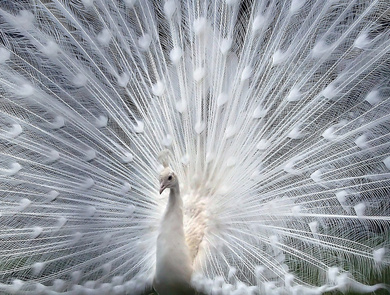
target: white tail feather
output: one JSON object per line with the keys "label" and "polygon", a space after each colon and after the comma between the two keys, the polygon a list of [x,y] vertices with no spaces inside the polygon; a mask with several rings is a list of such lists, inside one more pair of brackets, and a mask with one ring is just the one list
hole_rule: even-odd
{"label": "white tail feather", "polygon": [[193,284],[198,291],[210,294],[239,294],[253,292],[272,294],[319,294],[333,290],[369,292],[388,287],[390,255],[389,240],[390,212],[388,201],[390,185],[390,80],[389,76],[390,48],[389,3],[385,0],[314,1],[296,0],[249,1],[245,0],[208,1],[66,0],[36,1],[21,0],[0,2],[0,249],[0,293],[35,294],[78,292],[88,294],[140,294],[151,287],[155,265],[156,241],[160,220],[167,200],[158,198],[158,175],[159,161],[165,168],[169,165],[178,177],[184,205],[186,240],[192,254],[194,271]]}

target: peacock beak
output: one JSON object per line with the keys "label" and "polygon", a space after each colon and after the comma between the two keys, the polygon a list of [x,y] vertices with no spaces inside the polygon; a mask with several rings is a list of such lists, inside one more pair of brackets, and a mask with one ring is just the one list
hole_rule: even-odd
{"label": "peacock beak", "polygon": [[166,189],[167,185],[163,183],[162,182],[160,188],[159,192],[160,194]]}

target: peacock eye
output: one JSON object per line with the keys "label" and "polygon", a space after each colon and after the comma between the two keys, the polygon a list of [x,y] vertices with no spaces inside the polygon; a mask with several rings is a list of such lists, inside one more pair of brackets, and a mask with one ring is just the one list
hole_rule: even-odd
{"label": "peacock eye", "polygon": [[172,176],[170,175],[168,178],[169,181],[172,180]]}

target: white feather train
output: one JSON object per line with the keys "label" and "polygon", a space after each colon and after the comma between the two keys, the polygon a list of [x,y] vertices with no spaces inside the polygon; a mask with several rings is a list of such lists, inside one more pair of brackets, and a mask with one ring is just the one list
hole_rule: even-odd
{"label": "white feather train", "polygon": [[0,2],[0,293],[7,294],[140,294],[151,289],[156,263],[156,242],[167,195],[159,196],[158,172],[162,169],[157,157],[165,148],[171,151],[170,165],[178,177],[183,204],[185,237],[192,261],[192,285],[197,291],[210,294],[319,294],[330,291],[355,291],[365,293],[388,288],[390,272],[390,205],[390,3],[386,0],[316,0],[223,1],[49,0],[22,0]]}

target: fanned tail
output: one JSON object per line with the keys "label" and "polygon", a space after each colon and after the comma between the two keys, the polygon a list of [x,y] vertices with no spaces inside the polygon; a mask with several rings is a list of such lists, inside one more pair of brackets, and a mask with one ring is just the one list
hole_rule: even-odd
{"label": "fanned tail", "polygon": [[[158,198],[159,153],[166,148],[172,153],[168,163],[179,177],[184,204],[186,237],[192,254],[195,272],[193,283],[199,291],[212,294],[257,290],[268,293],[322,293],[333,290],[371,292],[386,287],[390,258],[389,254],[390,120],[389,66],[390,42],[388,19],[390,8],[388,1],[303,1],[152,1],[54,0],[8,2],[0,4],[0,199],[0,291],[17,294],[44,294],[48,292],[99,292],[103,294],[138,294],[150,287],[155,265],[155,250],[158,225],[166,200]],[[381,284],[373,285],[371,278],[378,279]]]}

